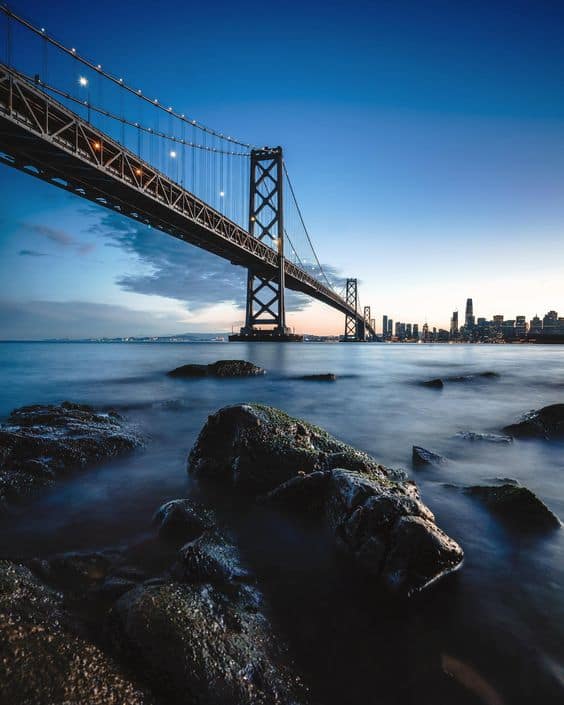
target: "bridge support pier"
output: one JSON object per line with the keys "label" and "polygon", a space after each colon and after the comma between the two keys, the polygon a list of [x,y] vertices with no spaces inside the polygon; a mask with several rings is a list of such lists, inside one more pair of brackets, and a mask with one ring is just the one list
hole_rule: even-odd
{"label": "bridge support pier", "polygon": [[275,277],[262,275],[259,271],[248,270],[247,282],[246,323],[239,333],[229,336],[229,341],[251,341],[298,342],[303,340],[303,336],[293,334],[286,325],[285,310],[284,226],[283,217],[283,159],[281,147],[254,149],[251,153],[250,176],[249,233],[260,240],[272,243],[278,255],[278,270]]}
{"label": "bridge support pier", "polygon": [[[365,340],[365,328],[364,321],[358,317],[347,313],[345,316],[345,330],[342,338],[342,342],[358,342]],[[346,292],[345,299],[347,304],[356,312],[358,309],[358,280],[355,278],[350,278],[346,280]]]}

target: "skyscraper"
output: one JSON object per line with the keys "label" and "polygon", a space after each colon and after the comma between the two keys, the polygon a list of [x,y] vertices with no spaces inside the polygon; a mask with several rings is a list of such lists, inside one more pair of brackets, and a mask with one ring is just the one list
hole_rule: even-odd
{"label": "skyscraper", "polygon": [[466,304],[465,320],[465,324],[466,328],[473,328],[475,324],[475,318],[473,312],[473,302],[471,298],[468,298]]}
{"label": "skyscraper", "polygon": [[458,336],[459,329],[458,324],[458,311],[454,311],[452,314],[450,329],[450,334],[453,338]]}
{"label": "skyscraper", "polygon": [[383,339],[387,339],[388,335],[388,319],[387,315],[383,315],[382,324],[382,329]]}

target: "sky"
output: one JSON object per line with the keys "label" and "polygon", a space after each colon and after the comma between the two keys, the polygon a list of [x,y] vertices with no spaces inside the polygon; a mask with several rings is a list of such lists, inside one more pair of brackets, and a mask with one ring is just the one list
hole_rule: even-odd
{"label": "sky", "polygon": [[[447,327],[453,309],[463,312],[466,298],[473,297],[476,316],[542,315],[551,308],[564,315],[564,3],[539,0],[503,2],[390,1],[356,2],[168,2],[100,0],[87,6],[68,1],[21,0],[10,5],[63,42],[129,82],[211,126],[255,144],[282,145],[309,231],[322,261],[338,277],[358,277],[361,305],[370,305],[379,330],[383,313],[396,320]],[[246,271],[218,258],[0,164],[0,339],[170,334],[195,331],[227,331],[242,324]],[[300,332],[341,333],[344,317],[321,304],[289,296],[288,323]]]}

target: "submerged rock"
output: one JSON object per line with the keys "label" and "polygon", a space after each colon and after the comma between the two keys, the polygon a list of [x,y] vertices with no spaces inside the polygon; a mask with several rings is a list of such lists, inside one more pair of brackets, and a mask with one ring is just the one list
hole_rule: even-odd
{"label": "submerged rock", "polygon": [[174,542],[185,542],[198,537],[206,530],[212,528],[214,524],[211,514],[207,510],[188,499],[178,499],[167,502],[160,507],[153,517],[153,523],[157,528],[159,537]]}
{"label": "submerged rock", "polygon": [[167,373],[171,377],[200,377],[205,376],[228,377],[242,377],[262,375],[266,373],[264,369],[250,362],[242,360],[221,360],[207,365],[199,364],[188,364],[177,368]]}
{"label": "submerged rock", "polygon": [[507,426],[502,430],[511,436],[519,438],[543,438],[548,440],[564,438],[564,404],[554,404],[542,408],[539,410],[534,410],[525,415],[520,422]]}
{"label": "submerged rock", "polygon": [[307,381],[337,381],[337,375],[333,373],[319,373],[317,374],[309,374],[299,377],[299,379]]}
{"label": "submerged rock", "polygon": [[561,522],[554,514],[532,491],[525,487],[511,483],[507,483],[493,486],[479,485],[464,488],[464,492],[478,499],[493,512],[506,522],[522,529],[539,530],[557,528],[561,526]]}
{"label": "submerged rock", "polygon": [[[209,418],[189,456],[189,471],[203,479],[222,480],[256,496],[265,495],[262,500],[291,510],[320,512],[332,530],[337,545],[356,560],[358,564],[383,584],[402,594],[410,595],[422,589],[441,576],[456,569],[462,562],[463,552],[457,544],[436,527],[432,513],[420,500],[418,490],[413,482],[399,479],[397,474],[378,464],[373,458],[334,438],[322,429],[272,408],[259,405],[238,405],[224,408]],[[408,536],[412,538],[416,551],[410,548]]]}
{"label": "submerged rock", "polygon": [[416,446],[412,446],[412,463],[417,466],[442,464],[446,462],[446,458],[438,454],[432,452],[422,447]]}
{"label": "submerged rock", "polygon": [[443,380],[439,378],[434,378],[436,379],[433,379],[421,382],[421,385],[427,387],[431,388],[442,389],[444,386]]}
{"label": "submerged rock", "polygon": [[455,437],[472,442],[483,442],[503,444],[510,444],[513,440],[510,436],[490,433],[470,432],[458,432]]}
{"label": "submerged rock", "polygon": [[141,437],[128,426],[123,418],[113,411],[105,412],[96,411],[90,406],[75,404],[67,401],[59,405],[39,405],[23,407],[12,412],[5,423],[0,426],[0,497],[9,502],[29,494],[40,487],[51,484],[60,476],[133,449],[141,444]]}
{"label": "submerged rock", "polygon": [[84,635],[64,607],[61,595],[45,587],[25,567],[6,561],[0,561],[0,639],[2,655],[0,659],[0,702],[12,705],[57,705],[85,703],[92,705],[148,705],[155,702],[149,694],[125,674],[113,659],[105,654]]}

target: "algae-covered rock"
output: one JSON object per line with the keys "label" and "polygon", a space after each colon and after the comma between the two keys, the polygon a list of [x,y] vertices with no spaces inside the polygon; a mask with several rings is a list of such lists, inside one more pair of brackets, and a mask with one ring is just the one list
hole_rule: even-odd
{"label": "algae-covered rock", "polygon": [[115,605],[115,614],[125,647],[157,691],[170,694],[177,702],[180,692],[184,702],[202,705],[294,705],[308,703],[306,688],[289,663],[286,648],[282,646],[261,610],[261,595],[249,585],[238,585],[231,588],[228,595],[221,587],[207,582],[194,584],[174,583],[141,587],[127,593]]}
{"label": "algae-covered rock", "polygon": [[547,440],[560,439],[564,439],[564,404],[553,404],[530,412],[520,421],[505,427],[504,432],[517,438],[543,438]]}
{"label": "algae-covered rock", "polygon": [[264,369],[250,362],[242,360],[221,360],[210,364],[205,365],[201,364],[189,364],[181,366],[170,371],[166,374],[173,377],[201,377],[205,376],[226,377],[246,377],[266,374]]}
{"label": "algae-covered rock", "polygon": [[559,528],[561,523],[554,513],[529,489],[517,484],[507,482],[500,485],[491,486],[485,485],[478,485],[465,488],[466,493],[478,499],[494,513],[507,523],[524,530],[542,530]]}
{"label": "algae-covered rock", "polygon": [[[278,410],[260,405],[237,405],[222,409],[208,419],[189,457],[189,470],[202,479],[219,480],[260,498],[263,502],[289,509],[323,516],[331,529],[337,545],[381,583],[402,594],[410,595],[422,589],[441,576],[456,569],[462,563],[463,553],[460,547],[435,526],[433,514],[421,501],[415,483],[400,479],[397,473],[382,466],[368,455],[334,438],[321,428],[289,416]],[[408,549],[405,534],[417,535],[418,555]],[[415,528],[405,520],[418,518]]]}
{"label": "algae-covered rock", "polygon": [[145,690],[124,674],[119,666],[84,635],[64,608],[61,595],[47,588],[25,567],[6,561],[0,561],[0,702],[12,705],[77,705],[82,702],[91,705],[148,705],[155,702]]}
{"label": "algae-covered rock", "polygon": [[54,483],[58,477],[131,450],[141,444],[141,437],[128,426],[123,418],[113,411],[101,412],[85,405],[64,402],[59,405],[38,405],[23,407],[12,412],[5,423],[0,426],[0,496],[9,502],[30,494],[39,488]]}

